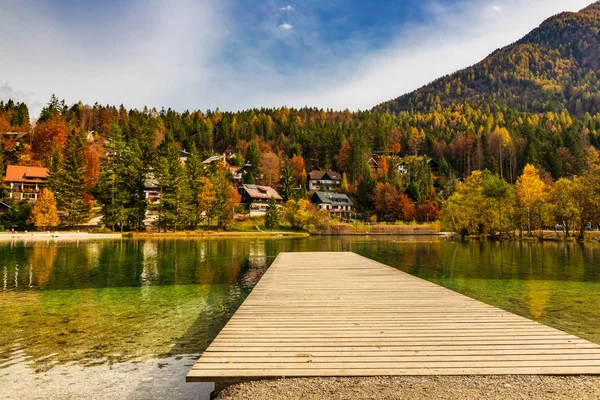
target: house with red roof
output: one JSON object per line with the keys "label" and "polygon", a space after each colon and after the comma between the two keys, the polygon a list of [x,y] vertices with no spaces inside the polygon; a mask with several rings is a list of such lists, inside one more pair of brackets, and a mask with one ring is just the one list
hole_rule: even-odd
{"label": "house with red roof", "polygon": [[9,198],[16,200],[23,200],[36,201],[42,189],[47,185],[47,181],[49,176],[48,168],[29,166],[8,165],[6,169],[5,181],[9,188]]}

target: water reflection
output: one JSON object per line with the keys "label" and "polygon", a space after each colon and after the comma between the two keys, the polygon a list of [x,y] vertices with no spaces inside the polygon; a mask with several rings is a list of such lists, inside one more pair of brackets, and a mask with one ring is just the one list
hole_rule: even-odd
{"label": "water reflection", "polygon": [[452,241],[427,238],[361,237],[313,237],[285,239],[210,239],[113,240],[82,242],[0,242],[0,271],[2,278],[0,301],[0,367],[23,355],[42,365],[75,361],[80,363],[117,362],[147,357],[161,357],[201,353],[226,322],[277,255],[283,251],[353,251],[486,302],[582,336],[600,343],[600,265],[594,261],[599,259],[600,246],[566,243]]}

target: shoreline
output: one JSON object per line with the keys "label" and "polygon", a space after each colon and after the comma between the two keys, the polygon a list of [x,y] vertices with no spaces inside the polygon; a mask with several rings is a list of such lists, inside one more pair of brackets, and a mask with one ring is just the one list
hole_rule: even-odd
{"label": "shoreline", "polygon": [[230,238],[250,238],[285,237],[309,237],[311,234],[307,232],[266,231],[251,231],[247,232],[241,231],[203,231],[187,231],[175,232],[157,233],[135,232],[131,232],[128,236],[133,239],[150,238]]}
{"label": "shoreline", "polygon": [[58,232],[18,232],[14,234],[10,233],[0,233],[0,241],[9,241],[13,240],[28,241],[47,240],[54,239],[52,240],[69,239],[82,239],[86,240],[91,239],[122,239],[124,234],[118,233],[93,233],[69,231]]}

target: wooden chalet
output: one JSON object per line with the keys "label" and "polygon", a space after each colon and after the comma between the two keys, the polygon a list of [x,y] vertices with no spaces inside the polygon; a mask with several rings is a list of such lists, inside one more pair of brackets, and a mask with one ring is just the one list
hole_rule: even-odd
{"label": "wooden chalet", "polygon": [[335,191],[339,189],[341,185],[342,177],[340,173],[331,170],[327,171],[313,170],[308,175],[308,191],[314,192],[319,191]]}
{"label": "wooden chalet", "polygon": [[37,200],[42,189],[46,186],[49,175],[48,168],[29,166],[8,165],[6,169],[5,181],[9,187],[9,198],[16,200],[26,200],[33,201]]}
{"label": "wooden chalet", "polygon": [[241,203],[239,203],[249,210],[251,216],[264,214],[268,205],[270,199],[272,198],[276,200],[276,202],[281,203],[283,199],[276,190],[269,186],[265,186],[250,184],[243,184],[237,188],[241,198]]}

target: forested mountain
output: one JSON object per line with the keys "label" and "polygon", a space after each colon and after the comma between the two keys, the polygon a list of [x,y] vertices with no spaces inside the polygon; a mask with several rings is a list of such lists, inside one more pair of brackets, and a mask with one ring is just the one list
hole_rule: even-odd
{"label": "forested mountain", "polygon": [[537,28],[517,42],[496,51],[482,61],[475,65],[439,79],[413,92],[377,106],[375,110],[397,112],[402,111],[427,111],[446,106],[468,102],[473,106],[500,105],[528,112],[559,112],[566,110],[578,117],[583,117],[586,112],[593,114],[600,112],[600,2],[596,2],[577,13],[565,12],[548,19]]}

